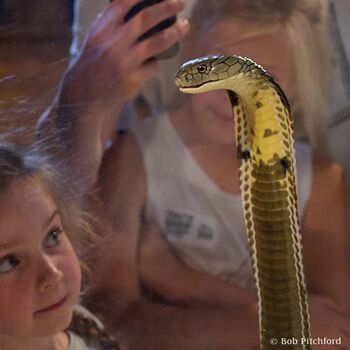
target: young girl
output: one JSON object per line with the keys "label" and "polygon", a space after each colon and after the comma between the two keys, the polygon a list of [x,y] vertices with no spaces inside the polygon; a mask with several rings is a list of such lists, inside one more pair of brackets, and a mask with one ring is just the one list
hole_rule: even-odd
{"label": "young girl", "polygon": [[12,144],[0,143],[0,312],[0,348],[5,350],[59,350],[118,349],[117,344],[106,335],[101,324],[84,307],[78,306],[81,281],[81,272],[78,259],[70,241],[81,242],[85,239],[79,236],[87,226],[70,190],[63,178],[44,158],[34,151],[22,150]]}

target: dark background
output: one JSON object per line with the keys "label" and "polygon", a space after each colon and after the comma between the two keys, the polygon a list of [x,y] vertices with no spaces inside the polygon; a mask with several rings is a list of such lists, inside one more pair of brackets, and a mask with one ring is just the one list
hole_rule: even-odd
{"label": "dark background", "polygon": [[18,126],[22,127],[20,133],[21,138],[26,135],[30,136],[30,132],[37,118],[44,110],[51,100],[58,82],[68,63],[74,0],[0,0],[0,129],[0,133]]}

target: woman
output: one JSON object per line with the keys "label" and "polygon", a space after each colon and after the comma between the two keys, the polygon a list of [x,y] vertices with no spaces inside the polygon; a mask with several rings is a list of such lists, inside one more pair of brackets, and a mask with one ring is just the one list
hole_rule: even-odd
{"label": "woman", "polygon": [[[257,346],[257,337],[247,335],[257,328],[252,315],[253,309],[257,320],[255,295],[240,201],[231,107],[224,92],[210,92],[172,101],[172,108],[161,116],[142,122],[112,148],[106,158],[102,176],[107,209],[123,247],[123,253],[135,262],[134,269],[129,269],[129,279],[134,281],[134,298],[138,298],[139,272],[142,281],[146,286],[169,303],[193,308],[197,305],[214,305],[219,309],[224,306],[238,309],[247,308],[243,320],[253,325],[243,330],[231,320],[231,327],[237,337],[231,342],[239,349]],[[349,325],[349,306],[350,281],[346,231],[346,192],[342,168],[317,152],[326,148],[325,131],[327,104],[330,81],[330,52],[324,3],[315,0],[305,1],[262,1],[258,3],[229,0],[196,3],[191,20],[193,29],[192,35],[184,42],[182,60],[209,54],[237,54],[250,57],[266,68],[285,91],[291,102],[295,117],[298,135],[306,136],[309,143],[297,143],[300,218],[302,223],[305,268],[311,308],[311,326],[313,336],[341,336],[345,345],[350,341],[342,330]],[[139,234],[144,223],[157,225],[163,233],[163,237],[154,227]],[[327,330],[323,320],[332,315],[332,330]],[[214,335],[208,331],[208,339],[215,339]],[[141,238],[140,251],[136,248]],[[256,343],[246,342],[248,338]]]}

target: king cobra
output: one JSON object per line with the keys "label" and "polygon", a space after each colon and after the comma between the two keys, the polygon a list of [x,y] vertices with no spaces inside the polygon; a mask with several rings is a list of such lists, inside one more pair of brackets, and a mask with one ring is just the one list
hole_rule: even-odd
{"label": "king cobra", "polygon": [[194,94],[224,88],[228,93],[233,112],[241,194],[243,204],[250,256],[257,289],[259,307],[260,345],[262,350],[295,349],[311,349],[308,341],[310,337],[309,316],[301,250],[301,238],[297,207],[296,178],[296,165],[294,143],[293,121],[289,103],[282,89],[262,67],[249,59],[238,56],[224,56],[220,55],[195,59],[183,64],[176,74],[175,82],[182,92]]}

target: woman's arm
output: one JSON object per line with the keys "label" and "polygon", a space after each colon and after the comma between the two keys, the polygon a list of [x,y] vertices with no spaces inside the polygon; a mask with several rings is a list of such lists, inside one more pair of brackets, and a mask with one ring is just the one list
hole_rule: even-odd
{"label": "woman's arm", "polygon": [[[179,20],[173,25],[148,39],[141,42],[136,41],[138,37],[161,20],[174,15],[184,7],[184,2],[180,0],[176,1],[168,0],[145,9],[128,22],[124,23],[125,14],[139,0],[119,0],[113,2],[103,13],[96,18],[87,36],[84,46],[73,65],[68,69],[62,80],[58,94],[49,111],[42,116],[38,123],[37,134],[39,139],[46,143],[49,151],[56,152],[61,151],[60,156],[70,159],[70,164],[79,177],[83,177],[88,184],[92,184],[96,181],[106,142],[114,133],[116,121],[123,105],[137,93],[144,83],[156,75],[159,69],[158,62],[150,58],[165,50],[183,37],[187,32],[189,28],[188,22]],[[58,137],[56,141],[60,147],[53,147],[52,138],[55,132]]]}
{"label": "woman's arm", "polygon": [[347,232],[348,222],[347,190],[343,170],[339,165],[322,156],[316,155],[314,161],[313,185],[310,199],[307,206],[302,224],[303,250],[307,287],[311,295],[309,300],[310,306],[311,330],[313,337],[323,337],[328,336],[332,338],[341,337],[343,348],[348,348],[350,344],[350,335],[346,330],[350,329],[350,268],[348,250],[349,245]]}
{"label": "woman's arm", "polygon": [[344,308],[350,311],[350,281],[349,244],[347,232],[348,226],[348,219],[347,190],[343,169],[337,164],[321,156],[316,155],[314,161],[314,169],[312,190],[309,202],[306,208],[305,215],[302,224],[302,229],[304,250],[305,270],[308,283],[308,288],[311,293],[318,294],[324,294],[331,297]]}
{"label": "woman's arm", "polygon": [[257,308],[257,296],[255,291],[250,291],[226,282],[217,277],[212,276],[205,272],[194,269],[187,265],[179,259],[156,225],[152,224],[143,224],[141,230],[140,235],[141,240],[140,251],[140,272],[141,278],[147,287],[154,291],[168,302],[180,305],[194,305],[199,304],[225,306],[249,306]]}

